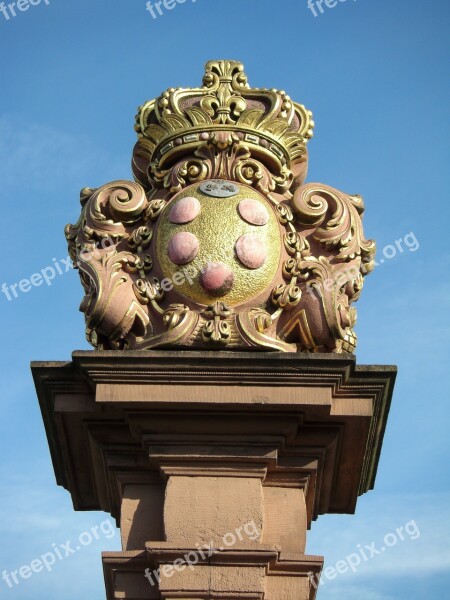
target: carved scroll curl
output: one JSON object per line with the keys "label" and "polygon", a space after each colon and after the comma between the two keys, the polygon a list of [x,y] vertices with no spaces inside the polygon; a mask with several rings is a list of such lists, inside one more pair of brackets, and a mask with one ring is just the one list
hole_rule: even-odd
{"label": "carved scroll curl", "polygon": [[365,272],[369,272],[373,269],[376,245],[374,241],[365,239],[361,219],[364,209],[363,199],[359,196],[349,195],[322,184],[307,184],[296,191],[292,201],[299,223],[305,227],[316,227],[313,238],[330,251],[337,250],[336,260],[349,261],[360,255],[365,267]]}

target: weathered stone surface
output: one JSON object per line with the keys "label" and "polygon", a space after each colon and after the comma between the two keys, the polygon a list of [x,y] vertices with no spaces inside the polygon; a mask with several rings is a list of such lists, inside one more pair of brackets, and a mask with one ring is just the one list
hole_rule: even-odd
{"label": "weathered stone surface", "polygon": [[[391,367],[356,367],[354,356],[271,353],[95,351],[74,353],[71,363],[34,363],[33,371],[58,482],[70,490],[75,508],[109,511],[121,527],[123,552],[105,555],[104,562],[108,599],[189,598],[226,597],[265,600],[313,599],[316,593],[307,573],[320,574],[322,558],[304,556],[307,529],[315,518],[327,512],[354,512],[358,495],[372,489],[396,371]],[[202,547],[214,548],[214,553],[191,568],[165,576],[153,587],[143,576],[144,570],[174,567],[172,562]]]}
{"label": "weathered stone surface", "polygon": [[[251,522],[257,531],[262,532],[264,515],[263,493],[260,479],[253,477],[233,477],[231,471],[227,477],[208,475],[207,470],[194,477],[188,473],[193,469],[187,466],[178,468],[178,474],[171,475],[167,481],[164,518],[165,522],[165,538],[168,542],[189,545],[193,540],[200,545],[211,542],[217,547],[226,547],[223,537],[227,534],[236,537],[235,531]],[[241,535],[248,542],[248,536],[241,530]],[[215,469],[211,466],[209,470],[213,475]]]}

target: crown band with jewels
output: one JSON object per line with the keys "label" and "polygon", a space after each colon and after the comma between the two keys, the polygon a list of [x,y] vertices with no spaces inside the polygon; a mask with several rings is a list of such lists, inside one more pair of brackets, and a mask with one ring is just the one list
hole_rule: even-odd
{"label": "crown band with jewels", "polygon": [[135,128],[139,137],[134,153],[133,169],[139,181],[149,165],[157,165],[158,169],[169,166],[180,156],[194,153],[195,149],[214,137],[219,132],[234,134],[251,149],[251,153],[279,169],[288,168],[301,161],[306,152],[307,141],[312,137],[314,124],[311,111],[292,101],[284,91],[250,88],[241,62],[223,60],[207,62],[202,88],[172,88],[163,93],[158,99],[149,101],[139,108]]}

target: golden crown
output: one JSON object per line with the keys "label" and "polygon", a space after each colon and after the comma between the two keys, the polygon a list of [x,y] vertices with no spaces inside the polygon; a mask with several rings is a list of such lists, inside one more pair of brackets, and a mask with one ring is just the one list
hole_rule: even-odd
{"label": "golden crown", "polygon": [[147,102],[138,109],[135,128],[139,138],[133,154],[133,172],[140,182],[148,181],[148,168],[168,168],[180,157],[194,154],[197,148],[221,132],[234,134],[248,147],[252,154],[270,167],[291,169],[294,164],[301,161],[306,153],[306,142],[312,137],[314,124],[311,111],[296,103],[282,90],[250,88],[242,63],[228,60],[207,62],[202,88],[170,88],[158,98]]}

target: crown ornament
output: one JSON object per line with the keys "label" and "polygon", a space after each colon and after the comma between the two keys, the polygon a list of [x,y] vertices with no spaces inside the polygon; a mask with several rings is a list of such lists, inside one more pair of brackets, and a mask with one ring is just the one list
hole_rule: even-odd
{"label": "crown ornament", "polygon": [[135,127],[139,138],[133,150],[132,166],[135,182],[115,181],[96,189],[84,188],[81,193],[81,216],[76,224],[65,227],[70,253],[86,293],[80,308],[85,313],[87,338],[95,347],[109,349],[192,348],[242,350],[325,352],[353,352],[356,345],[354,302],[360,297],[364,276],[373,269],[376,243],[365,238],[362,225],[363,199],[322,184],[304,184],[308,165],[307,144],[313,133],[312,113],[289,97],[283,90],[250,88],[242,63],[226,60],[208,62],[201,88],[172,88],[139,108]]}
{"label": "crown ornament", "polygon": [[[305,162],[307,141],[312,137],[314,124],[311,111],[293,101],[284,91],[249,88],[243,65],[237,61],[223,60],[207,62],[202,88],[172,88],[163,93],[158,99],[149,101],[139,108],[135,128],[139,137],[133,156],[133,172],[138,181],[145,186],[163,181],[169,169],[184,156],[194,155],[208,141],[216,141],[218,146],[231,145],[233,141],[244,144],[252,156],[273,171],[282,190],[293,182],[287,175],[296,164]],[[191,176],[197,172],[191,167]]]}

